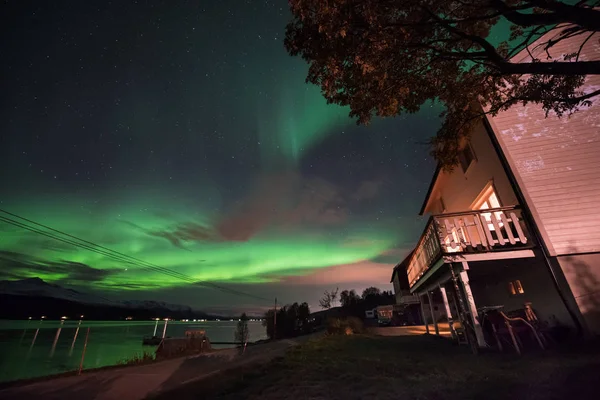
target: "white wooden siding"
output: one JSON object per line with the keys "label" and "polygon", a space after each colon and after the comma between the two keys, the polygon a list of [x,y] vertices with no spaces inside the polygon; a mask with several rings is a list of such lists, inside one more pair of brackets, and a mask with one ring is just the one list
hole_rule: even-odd
{"label": "white wooden siding", "polygon": [[[581,110],[569,117],[558,118],[551,114],[547,118],[539,105],[515,106],[489,120],[503,150],[548,245],[551,255],[559,255],[600,251],[600,129],[600,96],[596,96],[591,107]],[[577,51],[583,37],[576,37],[557,44],[550,52],[553,58]],[[584,47],[580,60],[600,60],[600,34],[596,34]],[[600,75],[587,77],[584,89],[587,93],[600,88]],[[516,61],[527,61],[528,55],[524,53]],[[545,62],[545,56],[539,57]]]}
{"label": "white wooden siding", "polygon": [[[424,212],[432,214],[451,213],[468,211],[473,203],[484,188],[492,181],[497,195],[502,206],[513,206],[518,204],[517,199],[483,123],[478,123],[471,135],[471,143],[476,159],[465,174],[459,165],[450,173],[441,171],[436,180]],[[446,210],[442,209],[439,201],[441,196]]]}

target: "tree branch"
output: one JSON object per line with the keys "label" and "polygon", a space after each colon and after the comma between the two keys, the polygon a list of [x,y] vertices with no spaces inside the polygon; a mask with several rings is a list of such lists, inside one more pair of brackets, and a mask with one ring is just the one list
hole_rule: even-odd
{"label": "tree branch", "polygon": [[552,25],[564,22],[571,22],[584,28],[591,31],[600,31],[600,11],[591,8],[575,5],[570,5],[557,1],[535,0],[528,0],[533,6],[552,12],[542,13],[531,13],[525,14],[515,10],[508,6],[501,0],[489,0],[498,11],[503,12],[503,16],[508,20],[514,24],[525,27],[540,25]]}
{"label": "tree branch", "polygon": [[498,66],[500,70],[503,74],[525,74],[548,75],[596,75],[600,74],[600,61],[581,61],[579,62],[542,62],[520,63],[515,63],[505,62]]}

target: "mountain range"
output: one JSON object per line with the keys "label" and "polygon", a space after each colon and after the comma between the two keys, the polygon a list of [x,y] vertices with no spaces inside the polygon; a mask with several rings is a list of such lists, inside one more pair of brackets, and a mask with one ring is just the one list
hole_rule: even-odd
{"label": "mountain range", "polygon": [[116,301],[92,294],[85,293],[46,282],[39,278],[30,278],[21,280],[10,281],[4,280],[0,282],[0,302],[3,306],[0,310],[0,318],[38,318],[43,315],[48,318],[73,317],[84,315],[86,319],[122,319],[127,317],[138,318],[210,318],[206,313],[193,310],[188,306],[148,300],[142,300]]}

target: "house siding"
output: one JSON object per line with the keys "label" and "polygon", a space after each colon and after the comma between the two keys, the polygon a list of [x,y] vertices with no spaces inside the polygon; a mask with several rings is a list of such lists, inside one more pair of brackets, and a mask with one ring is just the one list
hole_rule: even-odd
{"label": "house siding", "polygon": [[[503,305],[505,312],[523,308],[526,302],[530,302],[539,319],[552,325],[557,323],[574,328],[574,323],[565,306],[554,287],[550,274],[542,258],[538,257],[530,259],[512,259],[474,263],[469,272],[469,276],[475,301],[478,306],[491,305]],[[519,279],[524,289],[524,294],[511,295],[508,289],[508,283]]]}
{"label": "house siding", "polygon": [[[600,196],[600,96],[595,96],[592,106],[584,108],[569,117],[558,118],[552,112],[547,118],[539,105],[515,106],[489,119],[490,123],[542,234],[551,256],[558,256],[579,253],[600,252],[600,214],[597,210]],[[584,46],[580,60],[600,60],[600,34],[595,34]],[[575,37],[558,44],[549,51],[553,58],[576,51],[581,43],[581,37]],[[588,92],[600,88],[600,76],[588,76],[583,91]],[[600,271],[596,271],[596,276],[600,276]]]}
{"label": "house siding", "polygon": [[502,206],[518,205],[517,199],[502,165],[483,123],[478,123],[471,135],[470,143],[476,158],[465,173],[459,165],[451,172],[440,171],[424,211],[431,214],[442,214],[443,210],[439,201],[441,196],[447,213],[468,211],[477,197],[490,181],[493,181],[496,192]]}
{"label": "house siding", "polygon": [[558,261],[571,288],[573,295],[586,324],[586,327],[590,333],[600,335],[600,253],[594,254],[583,254],[562,256],[558,257]]}

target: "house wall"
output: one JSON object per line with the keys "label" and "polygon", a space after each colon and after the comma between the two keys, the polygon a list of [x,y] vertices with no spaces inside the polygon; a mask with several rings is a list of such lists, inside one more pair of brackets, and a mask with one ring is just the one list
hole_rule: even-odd
{"label": "house wall", "polygon": [[[558,118],[552,111],[547,118],[540,105],[515,106],[488,119],[542,234],[550,255],[555,256],[578,253],[600,252],[600,214],[597,209],[600,195],[600,97],[596,95],[591,106],[582,108],[570,117]],[[567,53],[576,52],[585,36],[577,36],[561,42],[549,50],[551,56],[556,59]],[[580,60],[600,60],[600,33],[596,33],[583,47]],[[600,89],[600,75],[589,75],[582,89],[587,93]],[[529,56],[525,54],[518,61],[528,61]],[[595,271],[595,278],[600,280],[600,275]],[[546,56],[542,54],[541,59],[546,61]]]}
{"label": "house wall", "polygon": [[443,212],[439,199],[441,197],[446,208],[446,212],[458,212],[470,210],[473,202],[489,182],[493,181],[501,205],[506,206],[519,204],[493,145],[483,123],[478,123],[471,137],[471,143],[476,159],[464,174],[460,166],[455,167],[452,173],[441,171],[434,185],[424,213],[439,214]]}
{"label": "house wall", "polygon": [[[589,330],[600,334],[600,297],[598,283],[600,279],[600,214],[597,210],[597,201],[600,195],[600,96],[596,96],[591,106],[585,106],[569,117],[559,118],[551,112],[547,117],[539,105],[515,106],[488,120],[535,220],[550,255],[555,256]],[[549,50],[552,58],[578,51],[583,38],[578,36],[561,42]],[[600,34],[596,33],[583,47],[580,60],[600,60]],[[587,76],[583,89],[586,93],[600,89],[600,75]],[[523,54],[520,61],[528,61],[529,55]]]}
{"label": "house wall", "polygon": [[398,272],[394,273],[393,280],[392,280],[394,292],[396,299],[396,303],[399,304],[398,302],[398,298],[402,295],[402,291],[400,285],[399,278],[398,274],[402,273],[406,274],[406,272],[404,271],[396,271]]}
{"label": "house wall", "polygon": [[[554,325],[557,321],[574,329],[574,323],[564,304],[556,291],[548,270],[542,258],[529,258],[527,259],[512,259],[470,263],[471,268],[468,272],[472,291],[477,307],[499,305],[503,305],[505,311],[523,309],[525,302],[530,302],[539,319]],[[508,285],[510,281],[520,280],[524,290],[524,294],[511,295]]]}
{"label": "house wall", "polygon": [[574,297],[580,310],[589,331],[593,334],[600,335],[600,254],[588,254],[561,256],[557,258],[560,265],[571,288]]}

